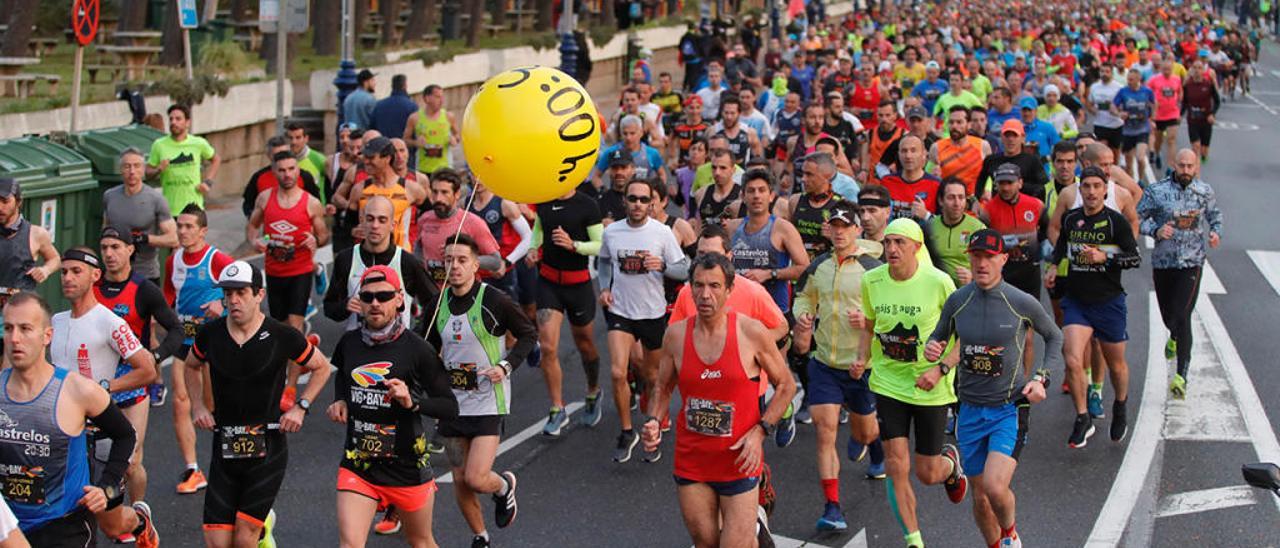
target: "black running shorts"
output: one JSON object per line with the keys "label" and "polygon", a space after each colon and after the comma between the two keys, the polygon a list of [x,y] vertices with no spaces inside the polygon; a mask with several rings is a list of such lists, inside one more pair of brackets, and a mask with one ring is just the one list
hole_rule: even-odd
{"label": "black running shorts", "polygon": [[537,281],[537,310],[549,309],[561,312],[568,317],[570,324],[574,326],[584,326],[589,324],[594,320],[596,313],[596,294],[591,281],[569,285],[563,285],[552,282],[544,278]]}
{"label": "black running shorts", "polygon": [[214,454],[209,467],[208,480],[203,513],[203,523],[206,529],[233,527],[237,520],[248,521],[260,525],[266,518],[273,505],[286,473],[288,461],[288,453],[285,435],[277,431],[269,431],[267,435],[267,455],[261,458],[225,459],[221,456],[221,435],[215,431],[213,446]]}
{"label": "black running shorts", "polygon": [[916,442],[915,454],[926,456],[935,456],[940,455],[944,443],[945,435],[944,431],[947,420],[947,405],[927,406],[910,404],[882,394],[876,394],[876,411],[882,440],[910,437],[913,422]]}
{"label": "black running shorts", "polygon": [[646,350],[656,350],[662,346],[662,341],[667,325],[667,316],[652,319],[636,320],[629,319],[605,310],[605,317],[607,325],[609,331],[620,331],[634,335]]}
{"label": "black running shorts", "polygon": [[286,321],[289,315],[305,316],[310,299],[314,274],[309,273],[303,275],[287,277],[280,277],[266,276],[266,283],[268,307],[270,316],[278,321]]}

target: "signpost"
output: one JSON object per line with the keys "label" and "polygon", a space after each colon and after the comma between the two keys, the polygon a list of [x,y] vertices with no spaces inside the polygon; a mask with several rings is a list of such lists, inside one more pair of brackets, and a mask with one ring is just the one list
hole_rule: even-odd
{"label": "signpost", "polygon": [[284,106],[287,59],[287,34],[298,34],[306,32],[309,22],[309,0],[259,0],[259,27],[262,32],[276,34],[276,66],[277,74],[276,125],[277,134],[284,134]]}
{"label": "signpost", "polygon": [[84,49],[89,44],[93,41],[97,34],[100,21],[100,0],[74,0],[72,10],[72,26],[77,42],[77,46],[74,61],[74,67],[71,102],[70,131],[75,132],[77,128],[77,119],[81,93]]}
{"label": "signpost", "polygon": [[197,28],[199,24],[199,16],[195,0],[177,0],[177,7],[179,11],[179,21],[182,32],[185,66],[188,80],[194,79],[193,70],[192,56],[189,29]]}

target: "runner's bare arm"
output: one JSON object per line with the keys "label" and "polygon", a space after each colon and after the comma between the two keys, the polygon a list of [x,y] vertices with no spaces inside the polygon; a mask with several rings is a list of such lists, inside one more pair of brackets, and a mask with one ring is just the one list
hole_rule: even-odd
{"label": "runner's bare arm", "polygon": [[326,222],[325,215],[325,209],[319,199],[308,194],[308,211],[314,232],[314,236],[318,247],[326,245],[329,241],[331,235],[331,231]]}
{"label": "runner's bare arm", "polygon": [[[137,350],[130,356],[124,360],[131,368],[130,372],[114,379],[109,384],[109,391],[116,392],[130,390],[147,386],[158,378],[158,371],[156,361],[151,351],[143,347],[135,338],[132,342]],[[132,337],[131,331],[128,337]]]}
{"label": "runner's bare arm", "polygon": [[772,424],[776,424],[792,401],[797,389],[794,379],[790,372],[781,352],[769,337],[769,331],[759,322],[754,319],[738,316],[740,339],[746,339],[751,346],[755,364],[758,368],[758,372],[768,376],[770,384],[775,387],[775,394],[762,414],[762,420]]}
{"label": "runner's bare arm", "polygon": [[60,270],[61,261],[59,253],[53,245],[52,239],[48,231],[40,226],[32,225],[30,232],[30,248],[35,251],[33,258],[39,258],[43,260],[43,264],[32,269],[28,273],[37,283],[41,283],[54,273]]}
{"label": "runner's bare arm", "polygon": [[778,270],[778,279],[785,280],[797,280],[810,264],[810,258],[804,247],[800,234],[793,224],[783,218],[775,222],[775,228],[780,228],[783,250],[789,255],[791,262],[790,266]]}
{"label": "runner's bare arm", "polygon": [[246,241],[257,246],[258,233],[262,226],[264,210],[268,198],[274,193],[270,190],[260,193],[255,203],[254,210],[250,215],[245,227]]}

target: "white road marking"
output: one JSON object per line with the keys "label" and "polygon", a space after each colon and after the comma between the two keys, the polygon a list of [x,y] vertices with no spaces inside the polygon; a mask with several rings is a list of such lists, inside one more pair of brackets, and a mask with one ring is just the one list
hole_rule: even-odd
{"label": "white road marking", "polygon": [[1254,505],[1257,501],[1253,487],[1237,485],[1225,487],[1200,490],[1168,495],[1163,498],[1156,513],[1156,517],[1161,518],[1235,507]]}
{"label": "white road marking", "polygon": [[1210,263],[1206,261],[1203,268],[1200,289],[1201,294],[1226,294],[1226,290]]}
{"label": "white road marking", "polygon": [[[1259,131],[1261,127],[1256,124],[1240,122],[1224,121],[1219,121],[1215,122],[1214,127],[1217,129],[1233,131]],[[1275,114],[1274,110],[1269,112]]]}
{"label": "white road marking", "polygon": [[[536,423],[530,426],[513,436],[501,442],[497,451],[496,455],[499,456],[528,440],[536,435],[540,435],[542,429],[545,424],[545,420]],[[575,411],[583,407],[584,402],[573,402],[565,406],[565,413],[571,420]],[[443,475],[439,476],[434,480],[438,483],[452,483],[452,473],[449,472]]]}
{"label": "white road marking", "polygon": [[[1216,353],[1208,342],[1208,334],[1199,315],[1193,315],[1193,340],[1201,342],[1193,347],[1189,375],[1192,388],[1184,400],[1168,399],[1165,415],[1163,437],[1167,440],[1249,442],[1248,434],[1225,369]],[[1150,335],[1159,339],[1164,337],[1168,331],[1162,330]]]}
{"label": "white road marking", "polygon": [[[771,537],[778,548],[829,548],[824,545],[812,542],[792,538],[774,533]],[[866,529],[863,528],[848,542],[840,548],[867,548],[866,533]]]}
{"label": "white road marking", "polygon": [[865,528],[860,530],[858,534],[854,536],[855,537],[845,544],[843,548],[867,548],[866,530]]}
{"label": "white road marking", "polygon": [[1154,292],[1149,294],[1148,363],[1145,374],[1141,404],[1124,457],[1103,507],[1085,544],[1089,547],[1114,547],[1119,544],[1139,496],[1160,440],[1167,390],[1168,366],[1163,356],[1164,330]]}
{"label": "white road marking", "polygon": [[1247,253],[1258,269],[1276,293],[1280,295],[1280,252],[1250,250]]}
{"label": "white road marking", "polygon": [[1280,116],[1280,114],[1273,108],[1255,97],[1251,94],[1246,94],[1245,97],[1246,97],[1274,116]]}

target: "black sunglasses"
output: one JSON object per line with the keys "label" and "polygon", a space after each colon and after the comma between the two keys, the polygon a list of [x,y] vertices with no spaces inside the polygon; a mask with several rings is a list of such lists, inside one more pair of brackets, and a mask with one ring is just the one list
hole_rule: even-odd
{"label": "black sunglasses", "polygon": [[391,290],[386,291],[370,291],[360,292],[358,296],[361,301],[365,303],[372,303],[375,301],[383,303],[392,301],[398,292]]}
{"label": "black sunglasses", "polygon": [[626,198],[627,201],[633,203],[637,203],[647,204],[652,201],[652,197],[650,196],[627,195]]}

